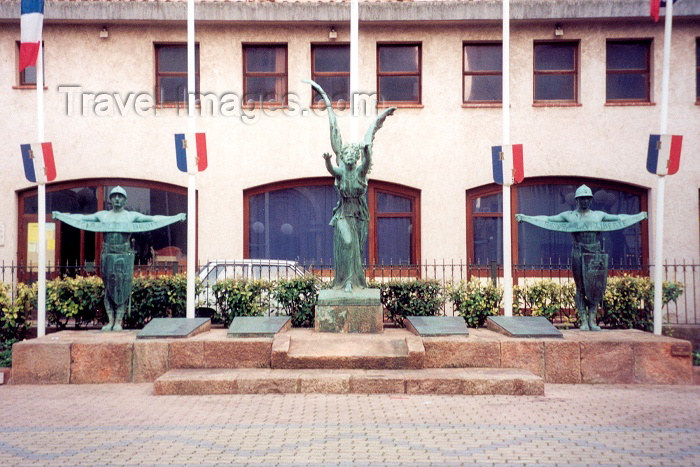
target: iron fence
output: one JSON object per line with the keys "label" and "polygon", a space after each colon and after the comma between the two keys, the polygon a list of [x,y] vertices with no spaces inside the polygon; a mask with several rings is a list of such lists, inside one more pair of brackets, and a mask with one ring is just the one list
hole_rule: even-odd
{"label": "iron fence", "polygon": [[[426,279],[438,281],[443,288],[474,278],[500,285],[503,275],[503,267],[495,262],[485,265],[459,261],[433,261],[419,264],[370,264],[365,266],[365,273],[369,281],[386,282],[399,280]],[[290,261],[262,260],[240,260],[223,262],[203,262],[197,269],[197,276],[206,283],[207,279],[215,281],[233,277],[273,280],[311,273],[325,281],[331,281],[333,274],[332,266],[321,263],[301,263]],[[671,324],[700,324],[700,265],[694,262],[676,261],[663,265],[663,277],[665,281],[680,282],[683,287],[683,293],[677,301],[664,306],[664,321]],[[543,279],[553,281],[560,285],[571,283],[573,279],[569,263],[549,263],[535,265],[514,264],[512,271],[514,285],[526,285]],[[18,283],[34,283],[37,277],[37,266],[2,262],[0,266],[0,283],[6,284],[13,297]],[[59,277],[99,275],[99,266],[92,263],[81,264],[48,264],[47,269],[47,281]],[[148,276],[181,273],[185,273],[185,264],[181,262],[166,263],[135,266],[135,274]],[[609,278],[625,274],[653,278],[654,265],[614,264],[609,266]],[[452,303],[447,299],[442,311],[446,315],[453,315],[457,313]],[[572,310],[562,309],[556,318],[562,322],[572,315]],[[221,274],[211,272],[217,265],[221,268]],[[525,307],[521,312],[528,315],[530,311]]]}

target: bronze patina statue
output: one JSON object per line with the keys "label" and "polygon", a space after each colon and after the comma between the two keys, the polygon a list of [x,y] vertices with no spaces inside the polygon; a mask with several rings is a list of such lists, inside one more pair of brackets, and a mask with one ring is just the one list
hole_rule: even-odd
{"label": "bronze patina statue", "polygon": [[330,223],[334,228],[334,260],[335,276],[332,284],[333,288],[351,292],[353,288],[367,288],[362,264],[363,250],[368,234],[369,212],[366,197],[369,173],[372,161],[372,147],[375,134],[382,126],[385,119],[396,111],[394,106],[383,111],[376,119],[365,134],[364,140],[360,143],[343,144],[336,118],[330,99],[320,85],[310,80],[304,80],[318,92],[324,101],[328,114],[332,149],[336,155],[336,166],[331,163],[331,156],[328,152],[323,155],[326,168],[335,180],[334,185],[338,194],[338,202],[333,211],[333,216]]}
{"label": "bronze patina statue", "polygon": [[109,197],[113,208],[108,211],[100,211],[89,215],[54,212],[52,217],[79,229],[104,233],[100,268],[105,290],[104,302],[109,321],[101,330],[105,331],[122,331],[121,321],[130,303],[135,253],[130,244],[131,233],[151,231],[185,219],[186,214],[182,213],[172,216],[157,215],[153,216],[125,210],[127,196],[124,189],[118,186],[111,190]]}
{"label": "bronze patina statue", "polygon": [[596,331],[601,330],[596,324],[596,313],[606,288],[608,257],[603,251],[600,244],[601,232],[623,229],[647,218],[646,212],[630,215],[613,215],[600,211],[590,210],[593,195],[591,189],[585,184],[576,189],[575,197],[578,209],[571,211],[566,211],[554,216],[529,216],[516,213],[516,220],[520,222],[524,221],[545,229],[571,233],[573,238],[572,257],[572,271],[576,287],[575,303],[581,322],[580,329]]}

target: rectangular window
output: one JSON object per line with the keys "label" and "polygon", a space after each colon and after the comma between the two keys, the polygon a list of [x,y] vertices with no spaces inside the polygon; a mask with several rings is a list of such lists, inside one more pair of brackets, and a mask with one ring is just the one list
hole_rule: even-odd
{"label": "rectangular window", "polygon": [[650,58],[651,40],[608,40],[606,46],[606,102],[650,102],[650,77],[651,71]]}
{"label": "rectangular window", "polygon": [[[18,71],[18,78],[17,82],[19,87],[36,87],[37,76],[36,75],[36,66],[29,66],[22,71]],[[16,42],[17,50],[17,56],[19,59],[19,54],[20,42],[18,41]],[[44,48],[42,42],[42,58],[44,55]],[[18,67],[19,69],[19,62],[17,62]],[[44,73],[44,79],[45,77],[45,71]],[[44,81],[45,84],[45,78]]]}
{"label": "rectangular window", "polygon": [[378,98],[382,104],[421,104],[421,44],[379,44],[377,50],[377,80]]}
{"label": "rectangular window", "polygon": [[[188,100],[187,77],[187,46],[183,44],[155,44],[156,66],[156,101],[158,105],[179,104],[186,104]],[[199,96],[199,45],[195,44],[195,89],[197,100]]]}
{"label": "rectangular window", "polygon": [[248,45],[243,44],[243,72],[244,102],[259,106],[272,104],[283,105],[287,104],[287,46],[278,44]]}
{"label": "rectangular window", "polygon": [[[312,71],[311,69],[312,80],[319,84],[326,92],[333,103],[349,103],[350,93],[350,46],[341,44],[324,45],[312,45]],[[313,101],[316,106],[321,100],[320,95],[314,91]]]}
{"label": "rectangular window", "polygon": [[464,43],[463,48],[463,103],[467,104],[476,103],[500,103],[502,99],[502,45],[498,43]]}
{"label": "rectangular window", "polygon": [[577,102],[578,96],[578,42],[535,42],[534,47],[534,102],[556,102],[573,103]]}

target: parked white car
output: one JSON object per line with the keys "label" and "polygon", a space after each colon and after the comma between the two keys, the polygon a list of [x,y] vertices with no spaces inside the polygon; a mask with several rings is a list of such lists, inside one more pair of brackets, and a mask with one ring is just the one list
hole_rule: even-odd
{"label": "parked white car", "polygon": [[228,279],[245,279],[273,281],[279,279],[284,279],[304,276],[307,271],[295,261],[281,260],[255,259],[242,259],[238,260],[218,260],[209,262],[199,270],[198,275],[203,288],[197,297],[197,315],[202,316],[211,316],[216,308],[216,300],[212,288],[215,283]]}

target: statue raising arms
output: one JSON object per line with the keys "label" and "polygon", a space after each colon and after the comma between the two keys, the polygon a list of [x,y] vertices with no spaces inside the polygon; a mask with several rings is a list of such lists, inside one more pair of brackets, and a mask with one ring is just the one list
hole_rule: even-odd
{"label": "statue raising arms", "polygon": [[118,331],[122,329],[121,322],[130,302],[135,253],[130,244],[131,233],[148,231],[163,227],[185,219],[186,215],[183,213],[172,216],[146,215],[124,209],[127,197],[125,190],[118,186],[111,190],[109,197],[113,208],[108,211],[99,211],[93,214],[71,214],[54,211],[52,217],[79,229],[103,233],[103,242],[100,263],[100,270],[105,289],[104,303],[109,322],[101,330],[106,331]]}
{"label": "statue raising arms", "polygon": [[334,185],[338,195],[338,203],[334,209],[330,225],[334,227],[334,260],[335,276],[332,284],[333,288],[351,292],[353,288],[367,288],[362,264],[363,250],[368,235],[369,213],[366,196],[368,183],[368,176],[372,161],[372,147],[375,134],[389,115],[393,114],[396,108],[392,107],[385,110],[378,116],[370,127],[361,143],[343,144],[332,104],[324,90],[315,82],[308,80],[303,81],[308,83],[321,95],[328,113],[332,149],[336,155],[335,166],[331,161],[331,154],[327,153],[323,154],[326,169],[334,178]]}
{"label": "statue raising arms", "polygon": [[631,215],[623,214],[615,215],[590,209],[593,196],[591,189],[585,184],[576,189],[575,198],[578,209],[551,216],[531,216],[520,214],[515,215],[517,222],[526,222],[545,229],[571,233],[573,242],[571,259],[572,271],[576,287],[575,304],[581,321],[580,330],[600,330],[596,323],[597,309],[605,291],[607,274],[608,258],[601,248],[601,232],[623,229],[647,218],[646,211]]}

